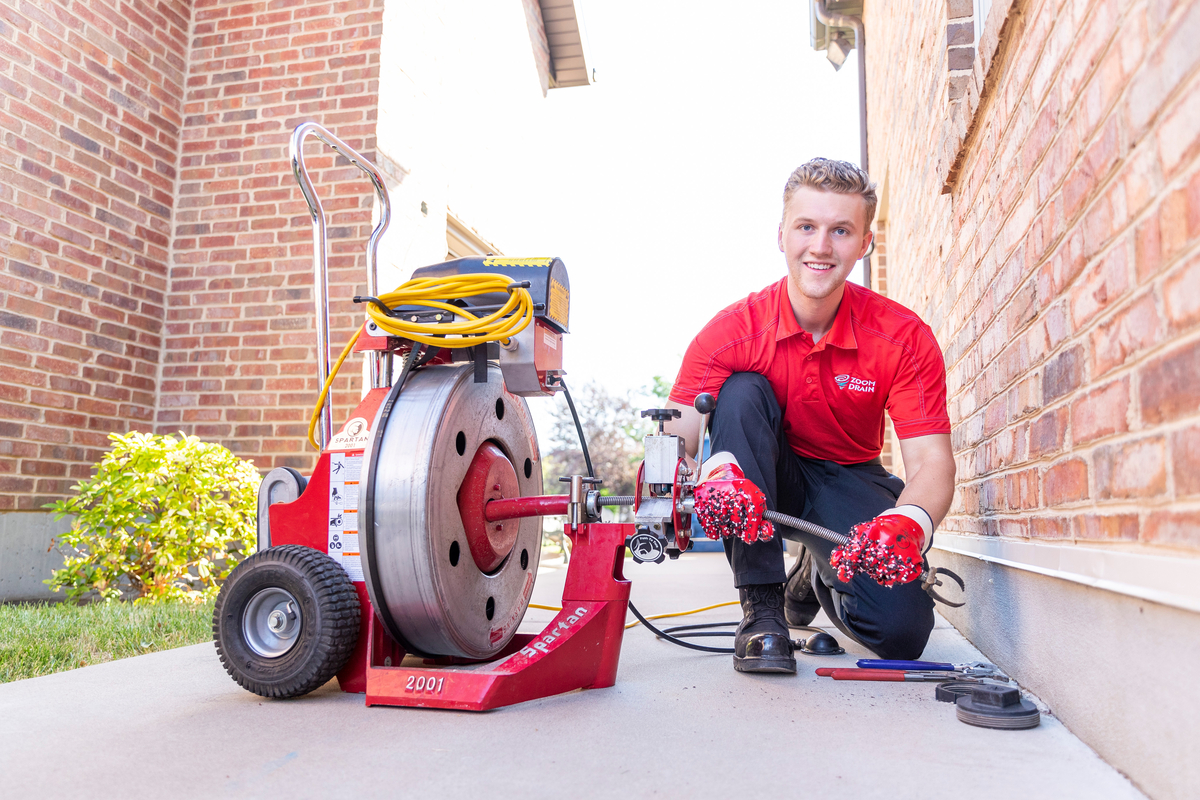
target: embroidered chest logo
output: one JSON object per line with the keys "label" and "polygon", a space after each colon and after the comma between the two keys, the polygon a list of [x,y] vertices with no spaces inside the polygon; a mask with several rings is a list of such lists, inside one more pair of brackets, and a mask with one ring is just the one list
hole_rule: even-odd
{"label": "embroidered chest logo", "polygon": [[867,380],[850,376],[848,373],[834,376],[834,379],[840,389],[847,389],[851,391],[866,393],[873,393],[876,388],[876,382],[872,380]]}

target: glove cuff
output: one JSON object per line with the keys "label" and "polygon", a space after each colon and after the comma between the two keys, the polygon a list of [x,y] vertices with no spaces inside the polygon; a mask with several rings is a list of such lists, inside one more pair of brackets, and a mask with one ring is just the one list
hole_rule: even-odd
{"label": "glove cuff", "polygon": [[930,514],[921,507],[913,504],[905,504],[883,512],[879,516],[897,515],[906,517],[917,523],[924,533],[924,545],[922,552],[927,551],[931,545],[935,526]]}
{"label": "glove cuff", "polygon": [[744,477],[737,460],[733,454],[726,451],[722,451],[713,454],[702,464],[699,477],[697,482],[701,483],[709,479],[710,475],[726,465],[730,465],[738,471],[733,477],[739,478]]}

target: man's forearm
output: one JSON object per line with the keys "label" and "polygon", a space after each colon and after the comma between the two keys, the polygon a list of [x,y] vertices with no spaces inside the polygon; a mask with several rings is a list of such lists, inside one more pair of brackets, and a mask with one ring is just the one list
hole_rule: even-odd
{"label": "man's forearm", "polygon": [[906,487],[897,500],[897,505],[911,504],[919,506],[929,514],[935,526],[939,525],[948,512],[953,501],[954,485],[954,469],[949,471],[936,469],[927,464],[907,481]]}
{"label": "man's forearm", "polygon": [[707,416],[702,414],[691,406],[668,400],[664,407],[681,411],[681,418],[664,422],[664,432],[677,435],[684,437],[686,451],[691,467],[699,457],[699,450],[703,437]]}
{"label": "man's forearm", "polygon": [[935,526],[939,525],[948,512],[953,501],[956,469],[949,438],[947,434],[921,437],[901,441],[901,451],[906,469],[906,486],[897,501],[898,505],[911,504],[919,506],[929,514]]}

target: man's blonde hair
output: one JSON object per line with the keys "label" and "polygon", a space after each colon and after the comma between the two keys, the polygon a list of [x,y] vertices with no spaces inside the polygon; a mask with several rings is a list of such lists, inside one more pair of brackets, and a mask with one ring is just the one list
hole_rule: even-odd
{"label": "man's blonde hair", "polygon": [[876,186],[865,171],[849,162],[825,158],[814,158],[796,169],[790,176],[785,186],[783,197],[785,213],[787,205],[798,188],[806,187],[843,194],[858,194],[864,199],[866,214],[866,228],[870,228],[875,215],[877,204]]}

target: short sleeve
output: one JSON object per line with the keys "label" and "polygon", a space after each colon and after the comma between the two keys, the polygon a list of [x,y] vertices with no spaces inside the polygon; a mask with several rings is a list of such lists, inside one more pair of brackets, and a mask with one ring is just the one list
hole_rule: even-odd
{"label": "short sleeve", "polygon": [[943,357],[931,330],[923,325],[903,350],[886,404],[898,437],[904,439],[927,435],[950,433],[951,428],[947,408],[946,374]]}
{"label": "short sleeve", "polygon": [[762,337],[766,330],[752,332],[743,302],[722,312],[700,331],[687,348],[676,379],[669,396],[671,401],[690,406],[698,394],[707,392],[717,397],[725,381],[736,371],[765,372],[770,355],[763,352]]}

